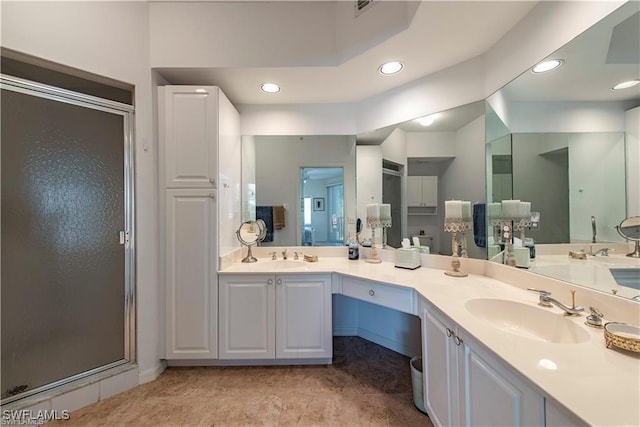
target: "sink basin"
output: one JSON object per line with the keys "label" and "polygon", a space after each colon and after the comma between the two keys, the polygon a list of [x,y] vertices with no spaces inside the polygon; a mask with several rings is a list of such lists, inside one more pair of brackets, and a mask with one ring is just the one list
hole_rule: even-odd
{"label": "sink basin", "polygon": [[265,261],[269,266],[277,270],[283,270],[290,269],[303,268],[307,267],[307,263],[305,261],[297,260],[268,260],[270,261]]}
{"label": "sink basin", "polygon": [[513,301],[489,298],[469,300],[465,305],[467,310],[474,316],[487,322],[498,329],[526,338],[543,342],[566,344],[573,344],[585,342],[589,339],[589,333],[562,313]]}

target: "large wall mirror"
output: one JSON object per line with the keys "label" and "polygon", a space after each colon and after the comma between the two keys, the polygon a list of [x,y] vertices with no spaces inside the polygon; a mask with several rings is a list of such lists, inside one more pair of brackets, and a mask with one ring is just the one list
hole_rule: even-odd
{"label": "large wall mirror", "polygon": [[[624,242],[614,227],[627,217],[640,214],[639,143],[640,85],[618,90],[612,89],[617,83],[640,79],[640,2],[628,2],[544,60],[557,59],[563,61],[557,69],[544,73],[527,71],[487,99],[487,133],[486,158],[488,203],[511,199],[531,202],[531,211],[540,213],[538,226],[524,229],[526,237],[534,239],[539,255],[529,267],[530,271],[632,298],[640,293],[640,270],[636,270],[639,281],[634,286],[620,286],[611,273],[610,266],[640,269],[640,260],[626,257],[624,248],[606,257],[589,255],[585,260],[569,259],[568,252],[581,244],[589,254],[593,242],[611,245]],[[556,244],[552,250],[544,250],[546,245]]]}

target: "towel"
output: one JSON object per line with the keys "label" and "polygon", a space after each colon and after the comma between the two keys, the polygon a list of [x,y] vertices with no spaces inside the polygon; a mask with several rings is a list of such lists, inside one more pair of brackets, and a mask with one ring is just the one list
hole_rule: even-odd
{"label": "towel", "polygon": [[265,237],[263,241],[266,242],[273,242],[273,206],[256,206],[256,219],[262,219],[265,223],[267,230]]}
{"label": "towel", "polygon": [[483,203],[477,203],[473,205],[473,224],[474,242],[477,246],[482,248],[486,247],[486,235],[487,231],[486,218],[486,205]]}
{"label": "towel", "polygon": [[284,206],[280,205],[281,206],[273,206],[273,213],[272,211],[273,219],[273,227],[275,230],[279,230],[284,228],[285,226],[285,210]]}

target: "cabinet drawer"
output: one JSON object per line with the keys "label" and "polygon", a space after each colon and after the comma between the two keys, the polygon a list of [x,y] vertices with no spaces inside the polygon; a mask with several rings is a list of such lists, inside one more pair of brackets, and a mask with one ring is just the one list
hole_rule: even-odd
{"label": "cabinet drawer", "polygon": [[414,307],[415,293],[413,289],[397,287],[364,280],[359,280],[347,277],[343,277],[342,282],[342,291],[343,295],[411,314],[416,314],[416,308]]}

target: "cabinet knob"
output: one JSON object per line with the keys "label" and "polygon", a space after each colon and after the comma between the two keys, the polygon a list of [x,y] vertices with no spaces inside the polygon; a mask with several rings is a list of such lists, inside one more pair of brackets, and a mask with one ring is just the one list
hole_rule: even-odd
{"label": "cabinet knob", "polygon": [[282,280],[281,279],[277,279],[276,282],[276,284],[280,285],[282,284]]}
{"label": "cabinet knob", "polygon": [[214,178],[210,178],[212,179],[209,179],[209,182],[215,186],[216,184],[216,180]]}
{"label": "cabinet knob", "polygon": [[269,284],[267,285],[272,285],[273,283],[273,279],[268,279],[267,283]]}
{"label": "cabinet knob", "polygon": [[452,330],[450,328],[446,328],[446,333],[447,337],[451,337],[453,334]]}
{"label": "cabinet knob", "polygon": [[454,336],[454,341],[457,346],[460,346],[463,342],[463,341],[460,337],[456,336]]}
{"label": "cabinet knob", "polygon": [[215,194],[209,194],[209,197],[213,200],[215,201]]}
{"label": "cabinet knob", "polygon": [[368,292],[370,296],[374,296],[375,293],[374,290],[369,290],[369,292]]}

